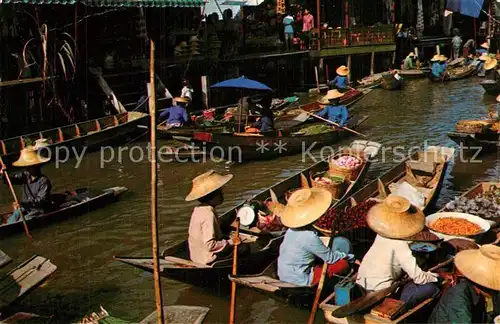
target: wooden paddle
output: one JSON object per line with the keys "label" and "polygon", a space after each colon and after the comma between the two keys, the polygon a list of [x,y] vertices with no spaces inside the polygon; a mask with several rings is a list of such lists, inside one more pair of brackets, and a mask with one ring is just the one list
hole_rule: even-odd
{"label": "wooden paddle", "polygon": [[349,131],[353,133],[361,136],[366,138],[367,136],[363,134],[346,127],[340,125],[327,119],[321,117],[314,114],[314,113],[309,112],[302,110],[309,115],[318,119],[324,121],[337,127]]}
{"label": "wooden paddle", "polygon": [[[401,280],[394,283],[389,287],[378,291],[372,292],[349,303],[339,308],[332,312],[332,316],[339,318],[347,317],[363,311],[375,305],[385,298],[393,293],[398,288],[411,281],[411,278],[406,278],[408,279]],[[451,263],[455,259],[451,258],[429,269],[428,271],[433,271],[445,266]]]}
{"label": "wooden paddle", "polygon": [[[235,322],[235,316],[236,294],[236,282],[232,280],[231,285],[231,291],[230,312],[229,324],[234,324]],[[233,257],[232,275],[233,277],[237,275],[237,262],[238,244],[234,244]],[[236,230],[236,236],[239,236],[239,232],[240,222],[239,218],[236,218],[235,222]]]}
{"label": "wooden paddle", "polygon": [[4,164],[2,159],[0,157],[0,165],[2,169],[3,175],[4,175],[12,195],[17,209],[19,213],[23,223],[24,228],[26,235],[29,239],[33,239],[33,238],[29,231],[24,215],[20,206],[19,201],[16,194],[12,184],[9,176],[6,170],[5,164]]}

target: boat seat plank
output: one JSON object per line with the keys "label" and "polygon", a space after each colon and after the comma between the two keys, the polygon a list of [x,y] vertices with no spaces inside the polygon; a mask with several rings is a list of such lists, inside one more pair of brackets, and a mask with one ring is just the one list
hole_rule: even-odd
{"label": "boat seat plank", "polygon": [[411,170],[415,171],[419,171],[424,173],[433,175],[434,174],[436,169],[437,163],[433,162],[419,161],[406,161],[407,165],[409,166]]}
{"label": "boat seat plank", "polygon": [[163,263],[160,265],[168,265],[168,263],[172,263],[176,265],[179,265],[187,267],[196,268],[209,268],[209,266],[197,263],[190,260],[188,260],[180,258],[173,256],[167,256],[163,259],[168,262],[167,263]]}
{"label": "boat seat plank", "polygon": [[303,286],[301,286],[290,283],[283,282],[277,279],[272,278],[268,276],[257,276],[253,277],[238,277],[232,278],[235,282],[242,285],[254,287],[262,290],[270,292],[274,292],[282,288],[298,288]]}
{"label": "boat seat plank", "polygon": [[47,259],[41,256],[36,256],[34,257],[10,272],[10,273],[2,278],[0,282],[0,309],[9,305],[17,299],[26,294],[26,293],[40,284],[54,272],[58,268]]}

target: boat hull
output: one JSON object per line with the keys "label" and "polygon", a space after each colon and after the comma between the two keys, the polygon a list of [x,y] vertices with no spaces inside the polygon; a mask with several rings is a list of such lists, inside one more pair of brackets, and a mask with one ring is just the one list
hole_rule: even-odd
{"label": "boat hull", "polygon": [[489,80],[485,80],[480,83],[483,88],[487,94],[498,96],[496,95],[500,94],[500,83],[497,81]]}
{"label": "boat hull", "polygon": [[450,132],[447,136],[451,139],[456,143],[460,145],[463,150],[468,150],[476,152],[480,149],[485,152],[497,152],[500,148],[500,134],[472,134],[456,132]]}

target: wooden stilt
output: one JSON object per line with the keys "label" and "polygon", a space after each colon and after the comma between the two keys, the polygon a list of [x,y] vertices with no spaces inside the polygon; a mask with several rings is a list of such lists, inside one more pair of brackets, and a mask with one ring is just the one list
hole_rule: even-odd
{"label": "wooden stilt", "polygon": [[321,16],[320,4],[320,0],[316,0],[316,26],[318,30],[318,36],[317,47],[318,51],[321,50],[321,19],[320,14]]}
{"label": "wooden stilt", "polygon": [[351,78],[351,55],[348,55],[348,61],[347,65],[349,66],[347,66],[349,70],[348,78],[348,82],[350,82]]}
{"label": "wooden stilt", "polygon": [[392,65],[394,66],[396,59],[396,51],[394,51],[392,57]]}
{"label": "wooden stilt", "polygon": [[208,81],[207,76],[201,76],[201,83],[203,99],[204,109],[208,109],[209,107],[208,88]]}
{"label": "wooden stilt", "polygon": [[319,79],[318,68],[319,67],[315,66],[315,76],[317,87],[317,91],[319,95],[320,92],[320,86]]}
{"label": "wooden stilt", "polygon": [[157,159],[156,136],[156,111],[155,88],[154,58],[155,48],[154,42],[150,40],[150,72],[149,99],[151,131],[151,183],[151,216],[152,236],[153,268],[156,304],[157,322],[160,324],[164,323],[163,305],[161,283],[159,273],[160,269],[159,260],[158,236],[157,197]]}
{"label": "wooden stilt", "polygon": [[438,45],[436,45],[436,54],[439,55],[440,55],[440,46]]}
{"label": "wooden stilt", "polygon": [[372,52],[371,55],[370,70],[370,75],[372,75],[373,77],[374,73],[374,64],[375,52]]}

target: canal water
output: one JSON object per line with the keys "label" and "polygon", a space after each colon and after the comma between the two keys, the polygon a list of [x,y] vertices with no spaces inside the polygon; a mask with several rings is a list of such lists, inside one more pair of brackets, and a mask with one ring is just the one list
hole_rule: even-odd
{"label": "canal water", "polygon": [[[149,161],[132,162],[140,158],[139,149],[135,149],[131,160],[127,152],[123,150],[121,164],[117,158],[101,167],[101,156],[99,152],[87,155],[77,169],[74,159],[56,169],[54,165],[47,166],[45,172],[53,180],[54,192],[80,187],[103,188],[124,185],[130,189],[119,202],[97,211],[31,232],[34,238],[31,242],[22,233],[0,241],[0,248],[19,262],[37,253],[50,259],[58,268],[47,284],[30,294],[20,305],[23,311],[30,311],[45,315],[54,315],[54,322],[66,323],[80,319],[84,314],[95,311],[102,305],[114,316],[136,322],[154,310],[155,306],[152,276],[129,266],[113,261],[113,256],[150,256],[149,179]],[[371,116],[359,130],[373,140],[391,148],[399,146],[407,150],[414,146],[433,145],[445,145],[457,147],[446,135],[458,120],[485,116],[488,108],[494,104],[494,98],[483,98],[483,91],[477,79],[445,83],[430,83],[426,80],[409,81],[403,91],[375,90],[360,102],[352,112]],[[213,167],[226,169],[224,164],[163,163],[159,168],[159,193],[160,241],[163,247],[186,238],[190,214],[194,204],[185,202],[184,198],[190,188],[190,180],[198,174]],[[312,163],[310,159],[302,162],[302,155],[269,161],[229,166],[230,171],[236,176],[227,186],[225,202],[220,210],[225,210]],[[279,323],[306,322],[308,310],[292,308],[247,289],[238,288],[237,317],[239,323]],[[225,289],[210,291],[162,278],[164,303],[207,306],[211,308],[206,323],[226,323],[228,318],[229,298]],[[437,205],[442,206],[446,201],[479,181],[499,179],[499,158],[496,154],[482,157],[479,163],[466,162],[456,158],[449,168]],[[394,165],[390,151],[385,160],[376,162],[372,167],[368,178],[373,179]],[[2,202],[12,201],[7,188],[0,187]],[[131,145],[147,146],[144,139]],[[316,320],[322,322],[321,313]],[[105,157],[109,160],[109,151]]]}

